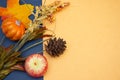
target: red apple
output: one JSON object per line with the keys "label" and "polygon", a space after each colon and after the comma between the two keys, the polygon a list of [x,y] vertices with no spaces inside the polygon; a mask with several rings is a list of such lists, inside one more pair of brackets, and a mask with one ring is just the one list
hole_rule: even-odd
{"label": "red apple", "polygon": [[39,54],[33,54],[29,56],[28,56],[25,62],[25,69],[28,74],[33,77],[39,77],[43,76],[45,72],[46,72],[48,67],[48,63],[46,59],[43,55]]}

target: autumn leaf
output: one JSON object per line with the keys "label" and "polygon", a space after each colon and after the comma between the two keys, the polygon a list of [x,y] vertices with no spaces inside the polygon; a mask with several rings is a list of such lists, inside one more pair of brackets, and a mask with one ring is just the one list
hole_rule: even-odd
{"label": "autumn leaf", "polygon": [[28,23],[29,24],[31,20],[30,21],[29,17],[32,12],[34,7],[30,4],[25,4],[21,5],[19,4],[19,0],[7,0],[7,7],[6,8],[0,7],[0,16],[5,17],[13,16],[20,20],[22,22],[27,26],[25,27],[28,27]]}

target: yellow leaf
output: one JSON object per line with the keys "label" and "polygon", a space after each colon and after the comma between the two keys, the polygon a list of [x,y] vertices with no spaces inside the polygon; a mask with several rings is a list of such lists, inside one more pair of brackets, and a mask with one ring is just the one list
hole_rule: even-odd
{"label": "yellow leaf", "polygon": [[[27,17],[31,14],[31,10],[33,10],[33,6],[29,4],[26,4],[22,5],[19,6],[15,5],[16,6],[10,9],[8,9],[8,13],[10,13],[16,17],[18,19],[22,21],[20,22],[22,22],[27,26],[30,21],[31,20]],[[28,9],[28,7],[29,7],[29,8]]]}
{"label": "yellow leaf", "polygon": [[29,24],[31,20],[30,21],[29,17],[32,12],[34,7],[30,4],[25,4],[21,5],[19,4],[19,0],[7,0],[7,8],[4,8],[0,7],[0,13],[1,11],[0,16],[13,16],[17,18],[19,20],[27,26],[25,27],[28,27],[28,23]]}

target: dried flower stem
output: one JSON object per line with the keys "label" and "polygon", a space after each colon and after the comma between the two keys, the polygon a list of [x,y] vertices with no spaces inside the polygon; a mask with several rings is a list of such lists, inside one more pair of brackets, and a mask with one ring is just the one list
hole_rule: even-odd
{"label": "dried flower stem", "polygon": [[34,44],[20,51],[21,53],[25,51],[30,49],[31,48],[36,46],[44,42],[50,40],[48,39],[41,41]]}

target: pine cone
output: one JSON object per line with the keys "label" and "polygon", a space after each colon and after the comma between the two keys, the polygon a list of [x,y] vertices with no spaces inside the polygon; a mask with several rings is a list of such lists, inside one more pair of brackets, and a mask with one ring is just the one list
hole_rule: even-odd
{"label": "pine cone", "polygon": [[55,36],[55,38],[51,39],[53,38],[48,39],[50,40],[46,42],[48,43],[45,45],[45,49],[48,54],[54,57],[58,56],[62,54],[63,54],[63,53],[66,48],[66,44],[65,46],[66,43],[67,42],[60,38],[57,39]]}

